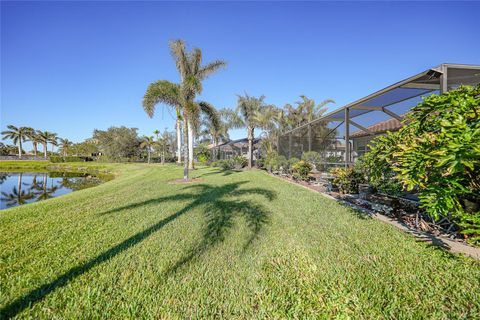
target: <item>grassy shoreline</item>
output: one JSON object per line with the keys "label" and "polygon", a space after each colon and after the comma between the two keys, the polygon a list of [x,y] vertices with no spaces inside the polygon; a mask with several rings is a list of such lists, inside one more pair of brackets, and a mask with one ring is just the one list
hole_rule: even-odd
{"label": "grassy shoreline", "polygon": [[363,217],[333,201],[294,185],[283,182],[260,171],[223,172],[210,168],[197,169],[191,174],[202,182],[186,185],[168,184],[172,180],[180,178],[182,169],[173,165],[65,163],[59,166],[106,170],[115,173],[118,178],[101,185],[42,202],[0,211],[0,316],[43,318],[61,317],[66,318],[184,318],[223,317],[246,318],[330,318],[334,317],[379,318],[475,318],[480,316],[480,265],[477,261],[448,253],[420,242],[388,225]]}

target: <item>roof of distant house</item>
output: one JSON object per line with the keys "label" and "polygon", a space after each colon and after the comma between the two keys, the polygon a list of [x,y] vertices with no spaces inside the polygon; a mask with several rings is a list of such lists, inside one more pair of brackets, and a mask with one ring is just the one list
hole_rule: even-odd
{"label": "roof of distant house", "polygon": [[[388,131],[396,131],[400,129],[403,125],[400,121],[394,118],[392,118],[387,120],[367,127],[368,130],[375,135],[384,133]],[[362,130],[360,130],[350,135],[351,138],[356,138],[363,137],[371,135],[370,134]]]}

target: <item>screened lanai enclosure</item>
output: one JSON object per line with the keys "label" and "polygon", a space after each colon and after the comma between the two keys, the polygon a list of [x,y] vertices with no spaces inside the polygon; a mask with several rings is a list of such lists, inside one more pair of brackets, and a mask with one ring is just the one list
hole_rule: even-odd
{"label": "screened lanai enclosure", "polygon": [[368,152],[368,145],[371,139],[388,131],[394,131],[401,128],[403,116],[413,107],[419,103],[423,97],[448,91],[457,88],[461,85],[475,85],[480,83],[480,65],[442,64],[394,84],[344,106],[317,119],[282,134],[278,140],[279,154],[289,158],[301,158],[303,153],[310,151],[317,151],[321,157],[321,169],[326,170],[331,167],[338,166],[348,166],[356,161],[363,153]]}

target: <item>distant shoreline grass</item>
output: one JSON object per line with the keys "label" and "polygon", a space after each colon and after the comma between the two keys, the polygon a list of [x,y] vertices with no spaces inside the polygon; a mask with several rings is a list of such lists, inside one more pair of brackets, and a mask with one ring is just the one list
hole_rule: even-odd
{"label": "distant shoreline grass", "polygon": [[224,172],[211,168],[201,168],[191,173],[202,182],[183,185],[167,183],[182,177],[182,168],[174,165],[67,163],[59,166],[104,170],[116,173],[117,178],[104,184],[41,202],[0,211],[0,317],[41,318],[313,318],[480,318],[480,262],[454,255],[420,242],[389,225],[364,217],[332,200],[258,171]]}

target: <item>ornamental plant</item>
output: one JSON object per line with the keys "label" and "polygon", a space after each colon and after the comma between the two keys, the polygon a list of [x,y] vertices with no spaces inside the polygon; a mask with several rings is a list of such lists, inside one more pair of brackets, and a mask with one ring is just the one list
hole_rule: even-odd
{"label": "ornamental plant", "polygon": [[308,180],[308,176],[312,169],[312,165],[304,160],[300,160],[292,166],[293,177],[296,179],[305,181]]}
{"label": "ornamental plant", "polygon": [[302,160],[309,162],[317,171],[322,160],[321,156],[318,152],[314,151],[309,151],[302,154]]}
{"label": "ornamental plant", "polygon": [[359,188],[359,184],[363,183],[365,182],[363,173],[358,170],[354,167],[343,168],[337,167],[339,168],[333,168],[331,171],[334,177],[333,182],[334,185],[338,186],[340,192],[345,193],[358,193]]}
{"label": "ornamental plant", "polygon": [[366,157],[366,162],[370,162],[369,180],[375,182],[387,178],[398,179],[408,191],[418,187],[421,205],[433,219],[446,218],[455,223],[469,239],[480,244],[480,85],[473,87],[464,86],[440,95],[432,95],[426,98],[405,116],[404,127],[397,132],[375,139],[370,146],[373,152]]}

